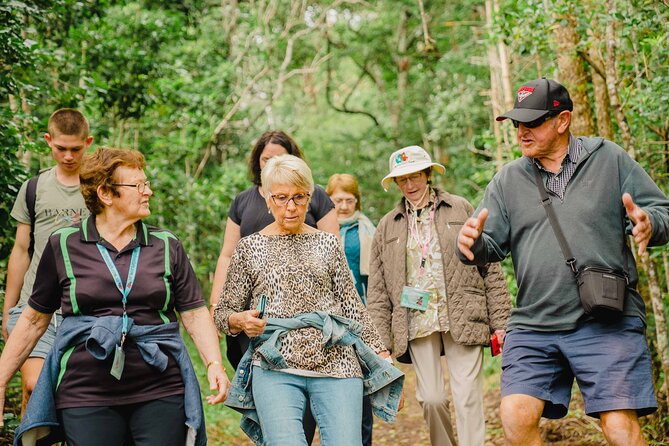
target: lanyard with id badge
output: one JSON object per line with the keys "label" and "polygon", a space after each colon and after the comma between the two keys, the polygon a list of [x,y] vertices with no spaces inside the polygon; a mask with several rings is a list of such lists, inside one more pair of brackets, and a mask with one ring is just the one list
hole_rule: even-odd
{"label": "lanyard with id badge", "polygon": [[409,231],[412,239],[416,241],[420,249],[421,260],[419,268],[417,284],[413,286],[405,286],[403,287],[400,305],[406,308],[422,311],[426,311],[428,307],[430,296],[430,292],[420,287],[419,284],[425,273],[425,268],[429,253],[429,248],[432,224],[435,214],[435,206],[434,203],[430,211],[427,229],[425,236],[425,240],[421,240],[421,235],[418,226],[418,219],[416,215],[413,219],[407,218],[409,223]]}
{"label": "lanyard with id badge", "polygon": [[110,374],[118,380],[120,380],[124,368],[125,356],[123,347],[128,330],[128,318],[126,306],[127,302],[127,298],[132,288],[136,273],[140,251],[140,246],[135,247],[132,252],[131,261],[125,286],[123,283],[117,269],[112,260],[106,248],[98,243],[97,246],[107,267],[113,278],[117,288],[120,292],[122,296],[122,305],[123,309],[120,345],[116,345],[113,362]]}

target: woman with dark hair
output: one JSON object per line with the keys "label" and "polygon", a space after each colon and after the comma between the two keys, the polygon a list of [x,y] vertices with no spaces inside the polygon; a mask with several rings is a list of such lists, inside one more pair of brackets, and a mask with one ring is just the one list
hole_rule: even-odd
{"label": "woman with dark hair", "polygon": [[4,401],[4,393],[8,382],[47,327],[52,313],[60,308],[64,318],[29,402],[24,419],[16,434],[15,444],[22,444],[23,438],[50,444],[64,440],[71,446],[83,445],[122,446],[130,438],[135,445],[205,445],[207,441],[199,385],[179,329],[177,313],[194,342],[206,367],[210,389],[216,393],[207,397],[208,404],[223,402],[230,385],[222,364],[215,328],[184,248],[173,233],[144,224],[142,220],[150,215],[149,201],[153,193],[144,171],[144,156],[136,150],[98,148],[94,154],[85,157],[79,174],[82,194],[91,215],[76,226],[59,229],[50,236],[40,261],[32,294],[0,358],[0,414]]}
{"label": "woman with dark hair", "polygon": [[[268,160],[277,155],[289,154],[303,159],[302,153],[295,141],[283,131],[273,130],[264,133],[255,144],[250,155],[248,163],[249,173],[254,185],[236,196],[230,209],[226,225],[223,244],[218,260],[210,297],[210,307],[212,311],[218,302],[226,279],[227,270],[233,253],[239,240],[244,237],[257,232],[274,222],[274,217],[268,212],[265,193],[261,184],[261,172]],[[305,218],[305,224],[326,232],[338,234],[339,228],[333,203],[323,188],[316,185]],[[232,366],[236,369],[249,343],[248,338],[243,334],[237,337],[226,337],[227,356]]]}
{"label": "woman with dark hair", "polygon": [[[260,231],[274,222],[274,217],[268,210],[265,192],[261,183],[261,172],[267,162],[275,156],[288,154],[303,159],[302,152],[294,140],[283,131],[274,130],[263,133],[252,149],[248,163],[249,172],[253,186],[237,195],[232,203],[226,225],[223,244],[218,260],[210,297],[210,306],[212,313],[220,298],[226,279],[228,267],[237,244],[241,238]],[[324,189],[316,185],[306,212],[305,223],[322,231],[338,234],[339,228],[334,206]],[[236,369],[249,345],[249,339],[244,332],[235,337],[226,336],[227,357],[232,366]],[[304,419],[307,442],[311,444],[314,435],[316,424],[308,409]]]}

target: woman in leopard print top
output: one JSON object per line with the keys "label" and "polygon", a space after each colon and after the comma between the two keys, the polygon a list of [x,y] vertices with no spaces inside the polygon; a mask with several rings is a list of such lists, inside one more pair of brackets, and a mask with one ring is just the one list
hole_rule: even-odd
{"label": "woman in leopard print top", "polygon": [[[256,309],[244,311],[245,303],[250,302],[250,308],[257,308],[260,294],[267,296],[265,316],[276,318],[291,318],[303,313],[320,311],[354,320],[363,325],[361,336],[365,343],[382,356],[389,356],[355,289],[341,245],[336,235],[318,231],[304,224],[307,205],[314,186],[310,170],[304,161],[291,155],[273,157],[262,171],[262,186],[267,192],[267,204],[276,221],[259,232],[241,239],[233,255],[222,295],[215,309],[214,318],[219,329],[231,336],[243,331],[251,337],[261,335],[266,324]],[[309,403],[320,429],[322,444],[361,444],[361,431],[350,426],[360,426],[362,414],[362,369],[352,346],[322,347],[322,331],[312,327],[291,330],[281,341],[280,351],[288,365],[288,369],[276,370],[261,369],[259,360],[254,362],[252,383],[254,399],[267,445],[278,444],[282,445],[305,444],[301,416]]]}

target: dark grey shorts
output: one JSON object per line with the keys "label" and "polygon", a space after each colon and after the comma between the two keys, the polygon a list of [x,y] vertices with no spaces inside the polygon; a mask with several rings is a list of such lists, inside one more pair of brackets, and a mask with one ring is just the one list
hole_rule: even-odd
{"label": "dark grey shorts", "polygon": [[[50,323],[45,333],[39,340],[32,352],[28,356],[45,359],[54,344],[56,332],[56,326],[62,322],[62,316],[59,314],[54,314]],[[7,330],[10,335],[18,320],[25,306],[26,305],[16,306],[10,309],[7,324]]]}
{"label": "dark grey shorts", "polygon": [[602,411],[630,409],[636,410],[639,416],[650,414],[657,408],[653,383],[650,357],[645,335],[645,325],[639,317],[628,316],[613,324],[606,324],[593,321],[584,323],[574,330],[555,332],[543,332],[521,329],[515,329],[509,332],[505,338],[502,362],[501,393],[503,397],[512,394],[526,394],[545,401],[543,416],[547,418],[560,418],[567,414],[574,377],[584,398],[586,414],[597,418]]}

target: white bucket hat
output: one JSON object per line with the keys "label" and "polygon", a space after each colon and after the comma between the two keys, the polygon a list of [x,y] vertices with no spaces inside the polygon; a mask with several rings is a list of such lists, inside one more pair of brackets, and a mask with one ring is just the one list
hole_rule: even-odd
{"label": "white bucket hat", "polygon": [[445,174],[445,167],[441,164],[432,162],[430,156],[423,148],[414,145],[402,148],[394,152],[389,159],[389,167],[390,173],[384,177],[381,183],[386,192],[389,185],[395,177],[402,176],[430,168],[441,174]]}

